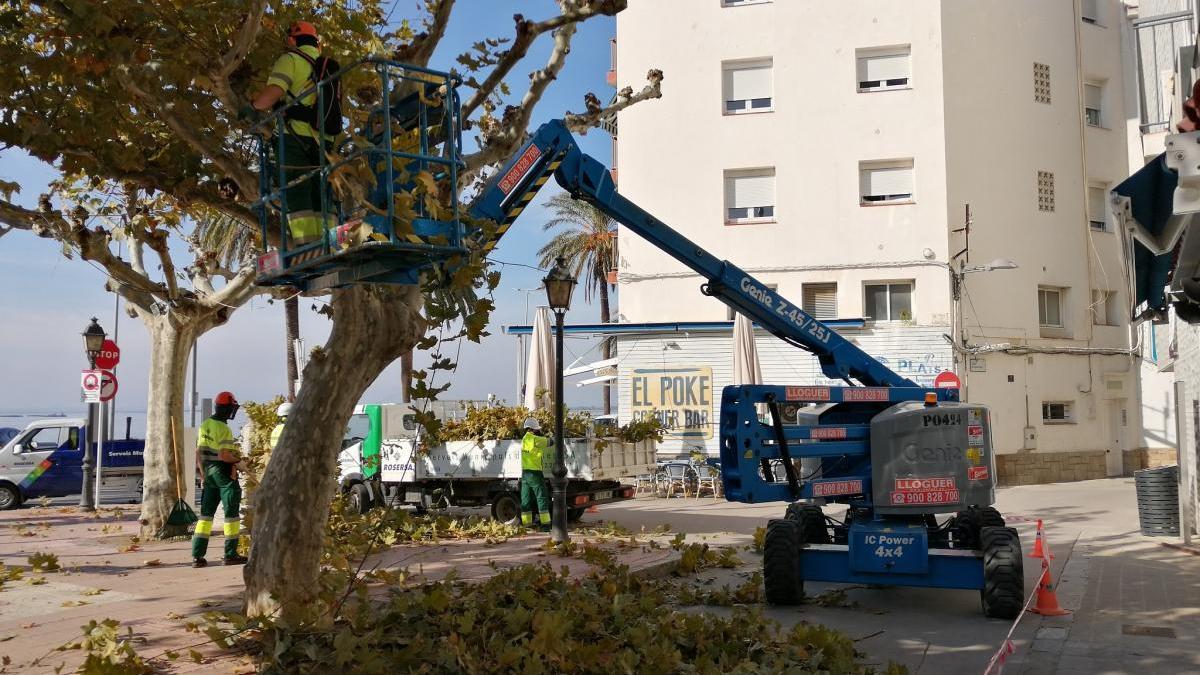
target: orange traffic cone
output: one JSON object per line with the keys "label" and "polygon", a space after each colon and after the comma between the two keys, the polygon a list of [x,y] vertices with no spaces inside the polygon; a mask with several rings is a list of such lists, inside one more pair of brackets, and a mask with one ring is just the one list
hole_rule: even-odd
{"label": "orange traffic cone", "polygon": [[1067,610],[1063,609],[1059,606],[1049,563],[1047,559],[1043,558],[1043,570],[1037,591],[1036,605],[1028,611],[1045,616],[1060,616],[1072,614]]}
{"label": "orange traffic cone", "polygon": [[[1029,557],[1034,558],[1046,558],[1044,547],[1044,539],[1043,522],[1040,518],[1037,522],[1037,528],[1036,532],[1035,545],[1032,552]],[[1047,558],[1052,559],[1055,558],[1051,553]]]}

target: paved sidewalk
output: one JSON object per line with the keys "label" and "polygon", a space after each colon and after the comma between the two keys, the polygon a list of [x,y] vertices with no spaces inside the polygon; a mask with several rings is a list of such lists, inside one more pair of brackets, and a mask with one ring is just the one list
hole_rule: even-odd
{"label": "paved sidewalk", "polygon": [[[27,571],[21,580],[4,583],[0,590],[0,654],[13,662],[4,672],[43,673],[65,663],[69,673],[84,657],[78,650],[55,652],[55,647],[77,640],[88,620],[114,618],[134,630],[137,651],[145,658],[172,650],[184,655],[172,665],[173,672],[253,672],[240,656],[223,654],[201,634],[186,631],[187,622],[197,622],[207,610],[239,610],[243,585],[241,567],[225,567],[217,563],[202,569],[191,568],[189,540],[143,543],[130,550],[131,536],[138,531],[136,507],[104,509],[98,517],[81,513],[71,506],[0,512],[0,563],[28,568],[28,557],[37,553],[57,555],[63,571],[40,574]],[[547,560],[557,569],[566,566],[575,574],[583,574],[589,566],[578,558],[564,558],[542,552],[545,535],[529,535],[490,546],[481,541],[449,541],[439,544],[395,546],[371,561],[386,569],[408,568],[411,582],[441,579],[453,568],[462,580],[481,579],[495,574],[492,565],[507,567]],[[619,553],[619,560],[636,571],[653,572],[672,563],[676,555],[671,549],[636,549]],[[193,647],[206,657],[202,664],[191,663],[186,654]],[[210,550],[220,553],[221,539],[215,536]],[[36,658],[43,658],[39,667],[29,665]]]}

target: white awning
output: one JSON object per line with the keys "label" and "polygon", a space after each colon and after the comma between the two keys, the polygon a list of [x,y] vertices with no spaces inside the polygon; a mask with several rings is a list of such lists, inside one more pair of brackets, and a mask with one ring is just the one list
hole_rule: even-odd
{"label": "white awning", "polygon": [[613,358],[607,359],[578,366],[574,366],[566,369],[563,374],[566,377],[582,374],[588,372],[593,372],[603,368],[616,366],[618,362],[618,358]]}
{"label": "white awning", "polygon": [[618,379],[618,375],[614,374],[609,375],[604,375],[580,381],[575,384],[579,387],[615,380]]}

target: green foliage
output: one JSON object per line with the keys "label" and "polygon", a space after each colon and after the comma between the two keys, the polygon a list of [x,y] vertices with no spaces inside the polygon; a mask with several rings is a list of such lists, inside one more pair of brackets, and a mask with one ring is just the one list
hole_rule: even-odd
{"label": "green foliage", "polygon": [[262,653],[264,672],[279,673],[336,669],[354,673],[417,672],[431,673],[674,672],[720,673],[735,672],[870,672],[859,661],[852,641],[841,633],[803,623],[785,631],[755,608],[735,606],[730,616],[677,611],[672,601],[670,585],[630,575],[628,568],[613,566],[596,570],[579,580],[542,564],[505,570],[480,583],[445,581],[412,588],[393,589],[383,603],[361,605],[323,630],[295,630],[269,624],[262,627],[271,648]]}
{"label": "green foliage", "polygon": [[716,567],[731,569],[740,565],[742,561],[736,556],[736,550],[730,547],[723,547],[714,550],[707,544],[694,543],[682,544],[682,534],[680,534],[672,546],[681,553],[674,569],[674,574],[681,576],[692,574],[702,569]]}
{"label": "green foliage", "polygon": [[755,553],[763,553],[765,547],[766,527],[756,527],[753,537],[753,549]]}
{"label": "green foliage", "polygon": [[48,572],[54,572],[61,569],[59,564],[57,555],[49,553],[36,552],[28,557],[27,561],[33,571]]}
{"label": "green foliage", "polygon": [[131,643],[132,635],[132,628],[127,628],[126,638],[121,638],[120,623],[112,619],[105,619],[101,621],[92,620],[82,628],[84,635],[83,639],[72,647],[87,651],[87,656],[78,671],[84,675],[144,675],[155,672],[136,652]]}
{"label": "green foliage", "polygon": [[[542,428],[542,433],[549,434],[554,428],[554,410],[549,406],[533,411],[520,406],[512,407],[507,406],[479,407],[469,406],[463,419],[445,423],[437,437],[438,442],[469,440],[479,441],[496,439],[505,440],[518,440],[524,436],[524,421],[531,416],[538,421]],[[592,423],[590,416],[585,413],[578,413],[567,410],[564,415],[564,435],[568,438],[581,438],[587,436]]]}

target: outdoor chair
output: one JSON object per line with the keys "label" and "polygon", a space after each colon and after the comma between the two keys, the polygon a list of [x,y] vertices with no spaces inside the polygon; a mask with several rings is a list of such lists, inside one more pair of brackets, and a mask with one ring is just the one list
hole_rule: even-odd
{"label": "outdoor chair", "polygon": [[711,492],[713,497],[717,498],[721,496],[721,487],[720,470],[707,463],[700,463],[694,466],[694,470],[697,476],[696,485],[696,497],[699,498],[703,490],[707,489]]}
{"label": "outdoor chair", "polygon": [[666,487],[666,497],[670,498],[677,488],[682,492],[684,497],[688,496],[692,485],[694,481],[692,468],[687,463],[669,463],[664,466],[664,474],[663,481]]}
{"label": "outdoor chair", "polygon": [[636,476],[634,495],[641,494],[644,489],[650,494],[656,495],[658,487],[660,475],[659,473],[653,473]]}

